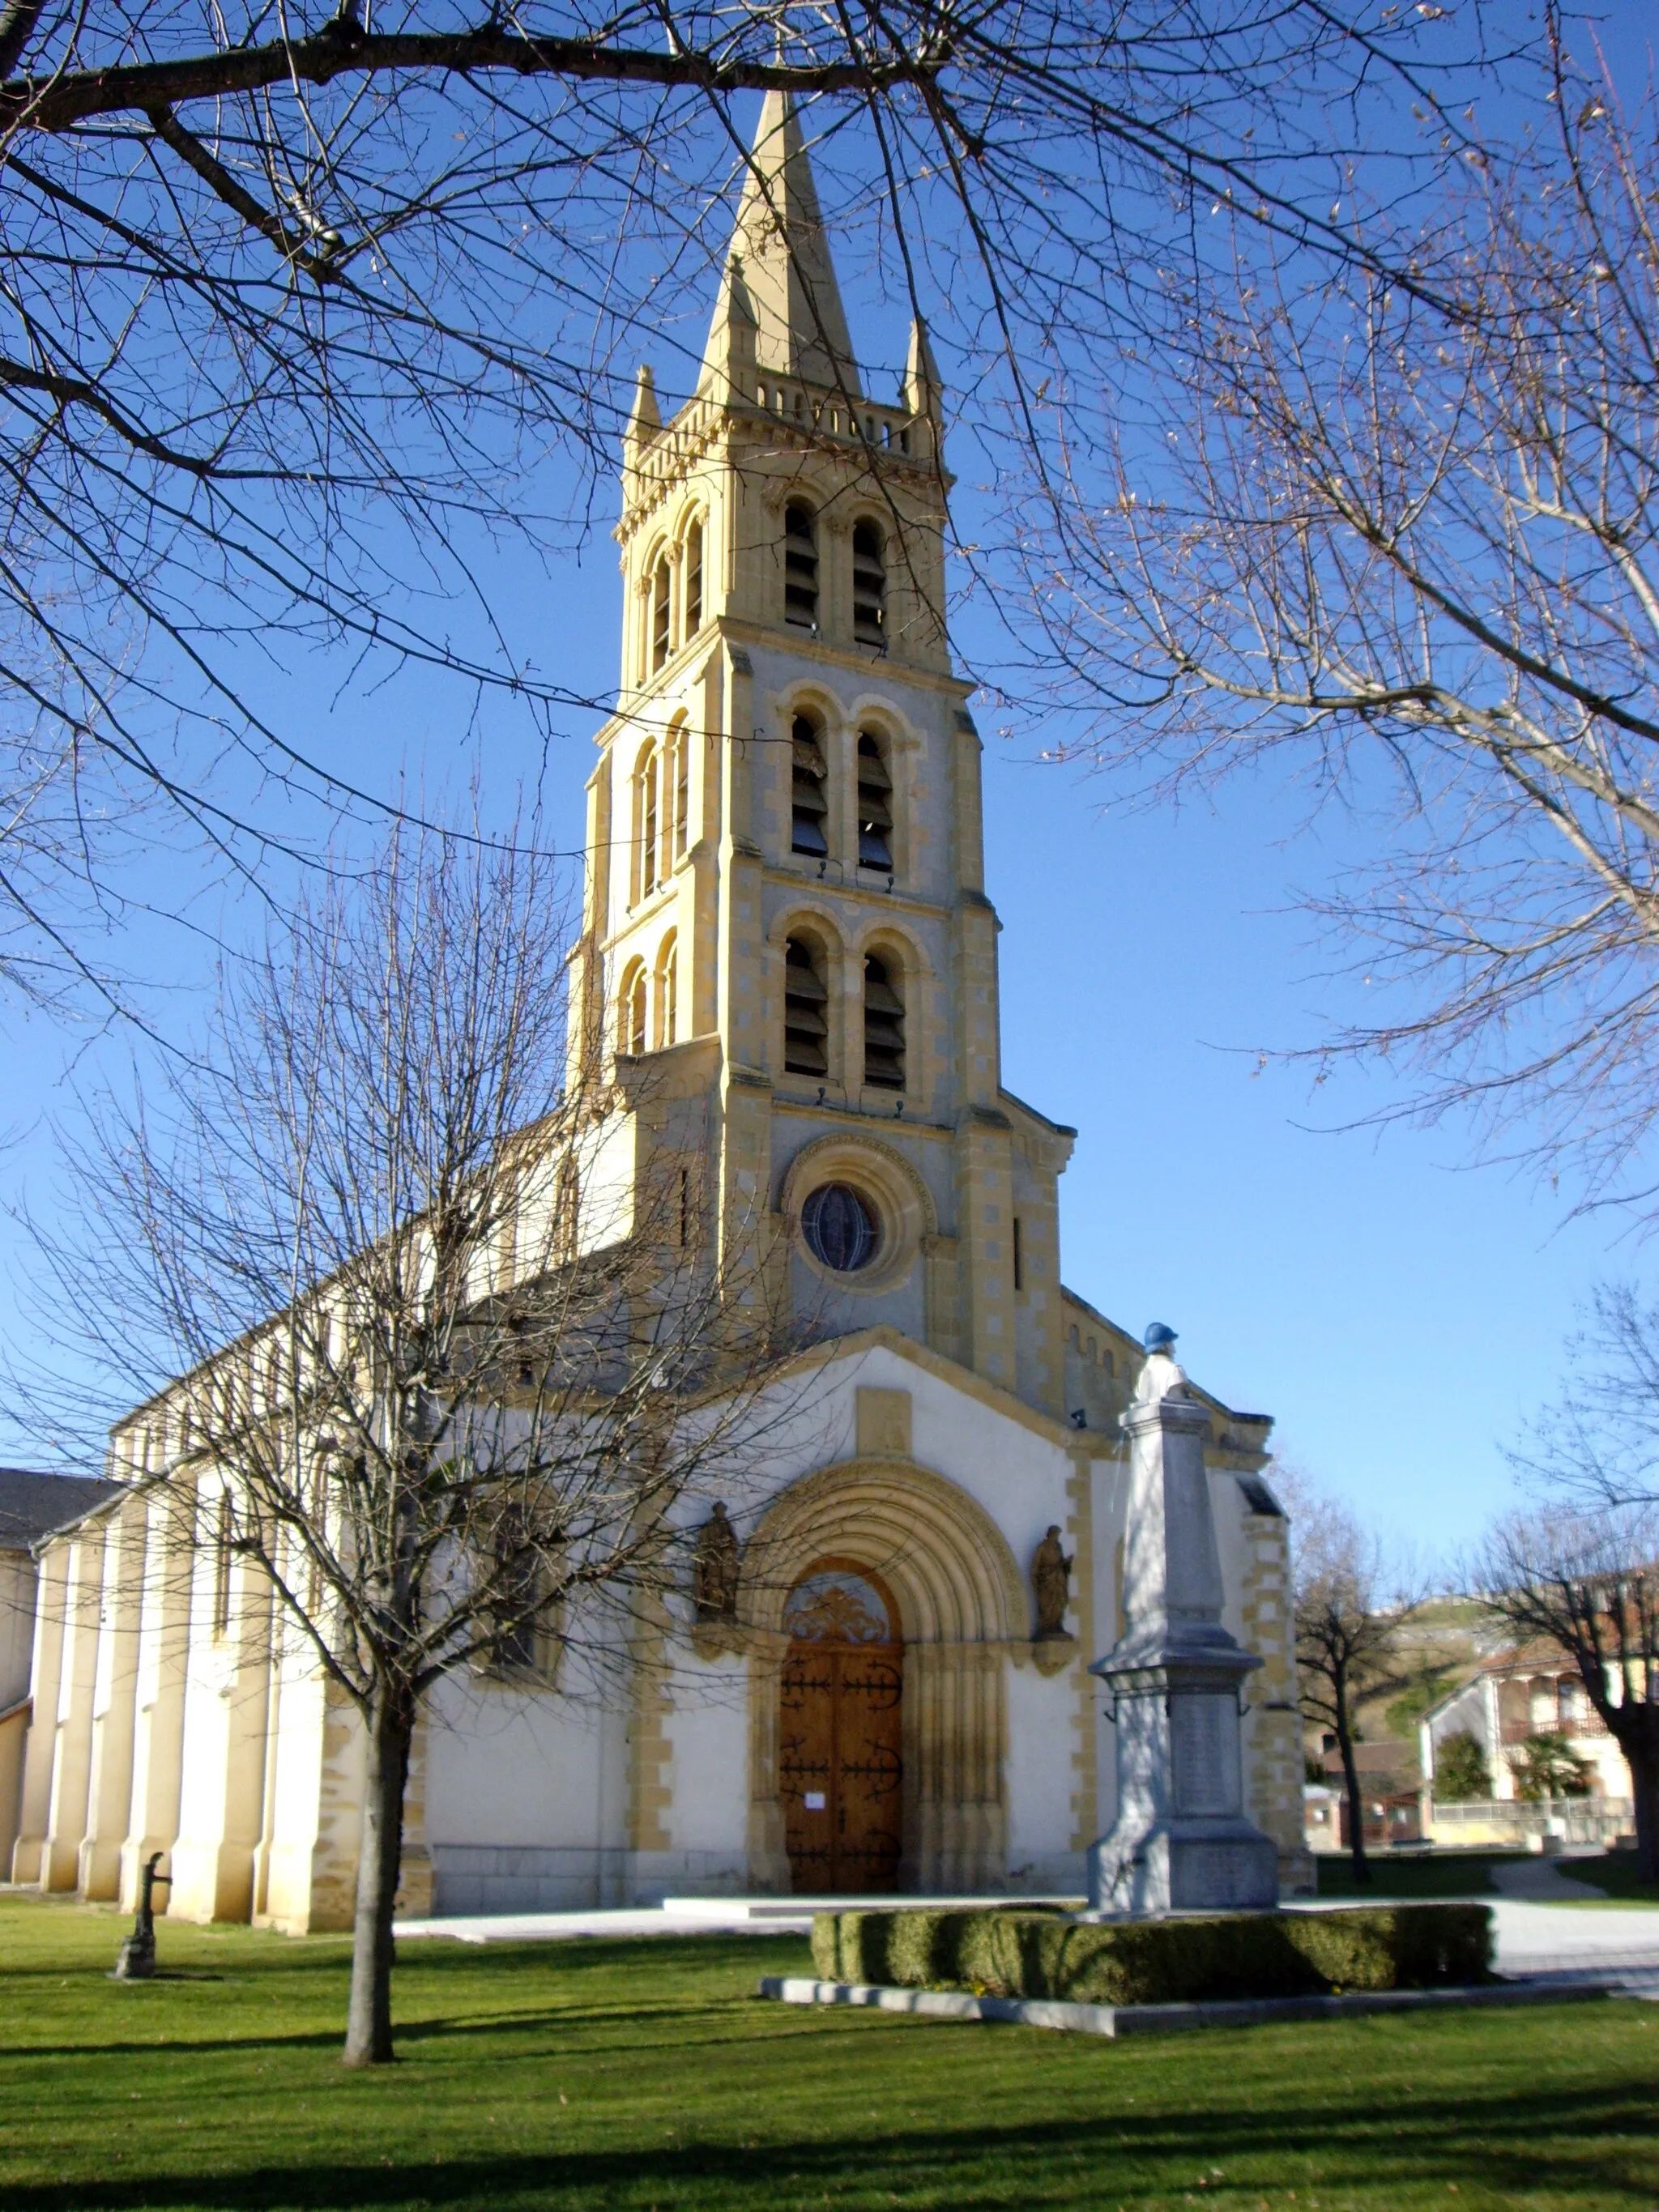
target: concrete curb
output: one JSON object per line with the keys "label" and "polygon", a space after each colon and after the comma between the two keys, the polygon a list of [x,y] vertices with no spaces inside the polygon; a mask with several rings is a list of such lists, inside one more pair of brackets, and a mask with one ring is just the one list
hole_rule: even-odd
{"label": "concrete curb", "polygon": [[951,1991],[841,1984],[802,1978],[766,1977],[760,1981],[759,1995],[787,2003],[868,2008],[945,2019],[1022,2025],[1111,2038],[1357,2014],[1587,2001],[1613,1993],[1601,1983],[1509,1984],[1264,1999],[1114,2007],[1055,2000],[1021,2000]]}

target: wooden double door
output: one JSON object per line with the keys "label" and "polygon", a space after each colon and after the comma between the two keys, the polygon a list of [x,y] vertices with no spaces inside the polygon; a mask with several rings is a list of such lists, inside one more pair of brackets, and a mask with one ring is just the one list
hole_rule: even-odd
{"label": "wooden double door", "polygon": [[897,1643],[854,1643],[797,1638],[788,1648],[781,1683],[780,1779],[793,1887],[795,1893],[860,1894],[889,1893],[896,1888],[902,1851],[902,1650]]}

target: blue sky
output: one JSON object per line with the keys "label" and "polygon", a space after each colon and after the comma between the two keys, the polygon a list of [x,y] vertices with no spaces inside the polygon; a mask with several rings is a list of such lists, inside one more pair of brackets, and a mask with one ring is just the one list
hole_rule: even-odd
{"label": "blue sky", "polygon": [[[1067,1283],[1136,1331],[1154,1317],[1174,1324],[1194,1374],[1236,1407],[1273,1413],[1280,1450],[1395,1534],[1444,1552],[1473,1535],[1509,1490],[1501,1448],[1548,1392],[1577,1305],[1598,1279],[1648,1267],[1611,1218],[1567,1221],[1565,1200],[1500,1167],[1469,1167],[1466,1131],[1340,1132],[1335,1124],[1388,1100],[1383,1079],[1346,1078],[1311,1096],[1304,1073],[1257,1063],[1255,1048],[1306,1042],[1342,1001],[1315,975],[1320,962],[1293,898],[1331,857],[1310,845],[1296,799],[1265,779],[1230,787],[1216,805],[1148,812],[1115,806],[1111,789],[995,737],[996,714],[984,710],[988,885],[1000,913],[1005,1078],[1010,1088],[1080,1133],[1062,1191],[1063,1262]],[[492,805],[538,777],[559,842],[578,843],[593,718],[574,717],[547,752],[505,705],[488,702],[471,730],[466,701],[429,679],[395,684],[371,696],[341,690],[326,665],[290,663],[270,694],[316,750],[381,791],[397,775],[459,790],[477,760]],[[601,693],[613,678],[618,596],[614,548],[600,535],[551,579],[500,563],[495,587],[514,622],[575,692]],[[52,1212],[51,1115],[64,1109],[71,1048],[51,1024],[5,1012],[9,1076],[0,1123],[0,1193]],[[30,1332],[21,1231],[0,1218],[0,1329],[27,1351]],[[854,346],[896,374],[904,354],[902,326],[854,302]],[[162,942],[180,987],[167,1018],[183,1020],[211,962],[170,934]],[[1616,58],[1628,80],[1642,64],[1634,32],[1615,17]],[[197,918],[239,927],[234,902],[207,891]],[[82,1077],[118,1044],[80,1043]],[[0,1435],[0,1454],[32,1457],[30,1437]],[[976,496],[970,480],[958,495],[959,522]],[[969,620],[959,641],[971,659],[976,636]]]}

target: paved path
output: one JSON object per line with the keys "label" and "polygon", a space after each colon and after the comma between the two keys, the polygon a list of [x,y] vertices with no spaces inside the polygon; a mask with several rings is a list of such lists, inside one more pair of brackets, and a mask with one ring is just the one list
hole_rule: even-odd
{"label": "paved path", "polygon": [[[1485,1901],[1492,1905],[1495,1925],[1495,1965],[1501,1974],[1516,1978],[1598,1978],[1630,1994],[1659,2001],[1659,1911],[1636,1909],[1582,1910],[1500,1895]],[[674,1899],[666,1907],[433,1918],[397,1923],[395,1932],[401,1940],[444,1936],[471,1943],[708,1935],[805,1934],[811,1928],[809,1913],[794,1914],[779,1899],[752,1906],[748,1900]]]}
{"label": "paved path", "polygon": [[1499,1896],[1492,1901],[1495,1924],[1495,1966],[1503,1975],[1516,1977],[1596,1978],[1633,1995],[1659,2001],[1659,1911],[1640,1909],[1579,1910]]}
{"label": "paved path", "polygon": [[474,1944],[534,1941],[556,1942],[591,1938],[628,1938],[714,1934],[757,1936],[810,1931],[811,1916],[752,1919],[739,1901],[729,1912],[684,1912],[659,1907],[570,1912],[540,1912],[404,1920],[393,1924],[398,1939],[446,1936]]}
{"label": "paved path", "polygon": [[1607,1893],[1565,1874],[1557,1862],[1540,1856],[1494,1863],[1492,1869],[1492,1887],[1503,1895],[1538,1903],[1604,1900]]}

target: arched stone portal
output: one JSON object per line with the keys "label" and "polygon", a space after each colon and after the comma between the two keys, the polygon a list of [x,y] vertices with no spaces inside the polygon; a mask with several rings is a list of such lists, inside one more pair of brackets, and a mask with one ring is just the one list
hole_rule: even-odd
{"label": "arched stone portal", "polygon": [[958,1486],[909,1462],[863,1459],[819,1470],[793,1486],[768,1510],[744,1551],[743,1583],[751,1642],[750,1877],[757,1887],[783,1893],[792,1887],[784,1805],[780,1791],[781,1680],[790,1643],[785,1616],[790,1595],[815,1566],[828,1559],[876,1577],[896,1606],[902,1647],[902,1847],[896,1886],[911,1893],[1001,1888],[1006,1881],[1006,1669],[1015,1650],[1024,1650],[1026,1598],[1012,1550],[990,1516]]}

